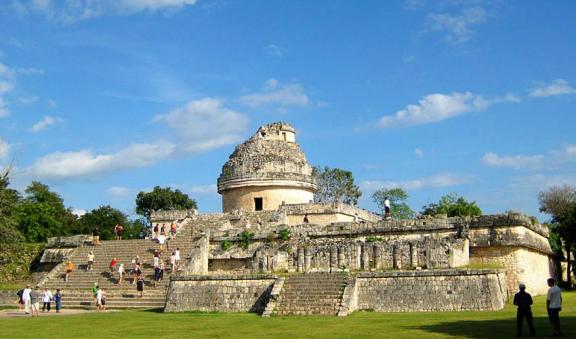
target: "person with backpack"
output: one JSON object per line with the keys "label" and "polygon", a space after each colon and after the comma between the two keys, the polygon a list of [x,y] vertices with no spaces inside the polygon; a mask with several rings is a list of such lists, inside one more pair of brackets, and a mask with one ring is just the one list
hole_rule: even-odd
{"label": "person with backpack", "polygon": [[61,301],[62,303],[62,294],[60,289],[57,289],[55,294],[53,298],[55,302],[55,305],[56,313],[60,313],[61,308],[62,306]]}
{"label": "person with backpack", "polygon": [[24,309],[24,305],[23,296],[24,289],[20,289],[16,294],[17,294],[18,298],[17,302],[19,306],[19,311],[22,311]]}

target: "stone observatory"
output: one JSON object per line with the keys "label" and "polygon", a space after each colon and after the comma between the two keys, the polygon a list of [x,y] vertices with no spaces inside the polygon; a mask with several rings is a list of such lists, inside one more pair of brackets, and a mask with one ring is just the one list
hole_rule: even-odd
{"label": "stone observatory", "polygon": [[284,122],[276,122],[260,127],[255,134],[243,143],[237,146],[227,161],[223,166],[221,174],[218,179],[218,191],[222,196],[222,202],[223,212],[231,212],[237,210],[250,211],[277,210],[281,204],[299,204],[313,202],[313,195],[316,189],[311,167],[295,139],[296,131],[292,126]]}

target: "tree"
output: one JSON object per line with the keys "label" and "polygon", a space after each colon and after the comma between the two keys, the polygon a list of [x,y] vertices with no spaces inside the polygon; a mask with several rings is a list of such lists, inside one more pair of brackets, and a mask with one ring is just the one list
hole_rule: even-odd
{"label": "tree", "polygon": [[136,199],[136,212],[149,220],[152,211],[159,210],[191,209],[196,209],[197,205],[196,201],[192,199],[186,194],[177,189],[173,190],[170,188],[162,188],[157,186],[150,192],[139,192]]}
{"label": "tree", "polygon": [[21,242],[24,238],[22,234],[18,229],[17,211],[17,207],[21,199],[20,194],[15,190],[8,188],[9,184],[9,178],[10,168],[6,168],[0,175],[0,244],[5,243],[10,243]]}
{"label": "tree", "polygon": [[373,193],[372,197],[373,201],[378,205],[384,216],[384,202],[386,197],[388,197],[390,204],[391,210],[395,218],[400,219],[413,219],[416,214],[408,205],[405,201],[408,199],[408,194],[401,188],[392,188],[390,189],[380,189]]}
{"label": "tree", "polygon": [[354,180],[352,172],[336,168],[325,167],[322,169],[319,167],[313,167],[313,174],[317,186],[317,190],[314,196],[314,202],[340,202],[353,205],[357,204],[359,198],[362,194],[358,186],[354,184]]}
{"label": "tree", "polygon": [[93,230],[98,226],[100,231],[100,238],[103,240],[110,240],[115,239],[115,235],[113,229],[116,224],[121,224],[125,229],[128,225],[128,218],[124,213],[117,209],[113,208],[108,205],[101,206],[86,213],[79,218],[78,222],[79,226],[78,233],[83,234],[92,234]]}
{"label": "tree", "polygon": [[69,210],[65,208],[62,198],[57,193],[50,191],[48,186],[34,180],[25,190],[26,196],[17,208],[19,228],[28,242],[45,242],[49,237],[58,236],[69,235],[74,233],[76,218]]}
{"label": "tree", "polygon": [[567,185],[561,186],[553,186],[546,191],[540,192],[538,196],[540,207],[540,211],[551,215],[553,224],[551,231],[560,237],[567,255],[567,281],[570,288],[571,284],[571,277],[572,265],[570,255],[576,248],[576,187]]}
{"label": "tree", "polygon": [[434,216],[440,214],[445,214],[450,217],[459,216],[478,216],[482,215],[481,209],[477,206],[475,202],[469,202],[455,193],[441,197],[438,203],[431,203],[423,207],[421,214]]}

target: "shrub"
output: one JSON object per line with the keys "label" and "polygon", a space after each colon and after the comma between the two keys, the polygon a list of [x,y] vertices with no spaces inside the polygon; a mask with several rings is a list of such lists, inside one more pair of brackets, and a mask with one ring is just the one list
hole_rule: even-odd
{"label": "shrub", "polygon": [[221,246],[222,250],[226,251],[230,249],[232,245],[230,241],[228,240],[224,240],[221,244]]}
{"label": "shrub", "polygon": [[369,236],[366,238],[366,242],[371,243],[375,242],[379,242],[383,241],[383,238],[375,236]]}
{"label": "shrub", "polygon": [[287,241],[291,239],[291,233],[289,229],[282,229],[279,234],[280,238],[284,241]]}
{"label": "shrub", "polygon": [[247,231],[243,231],[240,235],[241,246],[243,249],[247,249],[252,242],[254,235],[254,233]]}

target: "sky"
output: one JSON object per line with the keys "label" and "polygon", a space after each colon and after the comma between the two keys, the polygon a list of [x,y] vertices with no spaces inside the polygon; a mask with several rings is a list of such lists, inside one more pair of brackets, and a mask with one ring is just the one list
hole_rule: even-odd
{"label": "sky", "polygon": [[198,202],[200,212],[221,212],[221,200],[216,190],[216,179],[235,146],[252,135],[262,124],[285,120],[297,129],[297,140],[311,164],[351,170],[363,193],[358,206],[377,212],[371,193],[382,188],[403,187],[409,194],[408,204],[416,211],[452,192],[476,202],[486,214],[512,210],[547,219],[538,209],[537,194],[553,185],[576,184],[576,1],[438,0],[432,1],[128,0],[7,0],[0,2],[0,167],[12,165],[11,186],[22,191],[33,179],[47,184],[78,214],[106,204],[134,215],[136,193],[160,186],[180,189]]}

